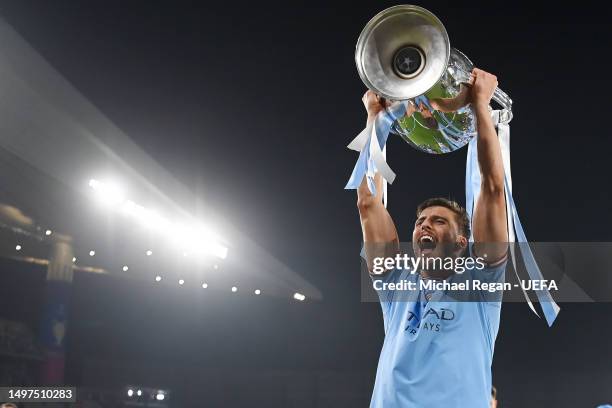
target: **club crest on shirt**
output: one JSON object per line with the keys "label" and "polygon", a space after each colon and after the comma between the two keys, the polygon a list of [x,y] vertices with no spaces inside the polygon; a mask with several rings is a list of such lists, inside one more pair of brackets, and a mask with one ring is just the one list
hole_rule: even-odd
{"label": "club crest on shirt", "polygon": [[[433,308],[428,308],[420,321],[418,317],[414,312],[408,311],[407,323],[405,331],[409,331],[410,334],[414,335],[421,329],[434,332],[439,332],[441,328],[441,322],[455,319],[455,314],[453,310],[443,308],[437,309]],[[429,321],[425,321],[429,317]]]}

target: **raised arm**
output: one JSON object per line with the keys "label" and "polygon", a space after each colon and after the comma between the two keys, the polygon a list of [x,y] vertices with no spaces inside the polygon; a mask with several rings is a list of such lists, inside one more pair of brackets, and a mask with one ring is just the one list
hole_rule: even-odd
{"label": "raised arm", "polygon": [[[397,251],[399,245],[398,236],[393,220],[384,205],[382,200],[383,182],[381,175],[375,173],[376,197],[369,191],[365,177],[357,191],[358,197],[357,204],[359,212],[366,252],[366,257],[370,270],[372,270],[372,259],[378,257],[393,256]],[[375,93],[371,91],[367,91],[363,97],[363,101],[368,114],[368,123],[372,122],[383,107],[381,105]]]}
{"label": "raised arm", "polygon": [[504,184],[504,170],[499,140],[489,110],[489,104],[494,91],[498,84],[496,76],[479,69],[474,69],[472,73],[474,77],[474,82],[471,88],[471,103],[476,116],[478,139],[478,160],[481,172],[481,191],[474,210],[473,231],[475,244],[474,251],[478,256],[487,255],[487,263],[494,263],[501,260],[506,256],[508,238]]}

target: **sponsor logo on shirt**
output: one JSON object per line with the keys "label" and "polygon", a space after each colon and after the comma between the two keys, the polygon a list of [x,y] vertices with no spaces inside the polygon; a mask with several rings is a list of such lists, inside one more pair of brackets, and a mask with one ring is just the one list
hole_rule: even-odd
{"label": "sponsor logo on shirt", "polygon": [[409,330],[410,334],[416,334],[421,327],[422,321],[427,319],[428,316],[432,316],[429,322],[423,322],[422,329],[435,332],[439,332],[441,327],[440,325],[442,321],[447,321],[455,319],[455,314],[453,310],[444,308],[436,309],[432,307],[427,310],[420,321],[418,317],[414,312],[410,311],[408,313],[407,324],[405,331]]}

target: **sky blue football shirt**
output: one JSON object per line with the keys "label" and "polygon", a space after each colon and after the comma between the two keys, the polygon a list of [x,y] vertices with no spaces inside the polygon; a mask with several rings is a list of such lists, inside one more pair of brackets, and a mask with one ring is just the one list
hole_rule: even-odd
{"label": "sky blue football shirt", "polygon": [[[439,291],[430,294],[430,300],[426,300],[423,291],[412,291],[408,297],[400,296],[401,301],[397,301],[397,291],[378,291],[383,314],[385,337],[379,360],[370,408],[488,408],[491,394],[491,367],[495,340],[498,332],[501,306],[501,297],[494,301],[486,300],[470,302],[453,300],[447,292]],[[506,262],[479,271],[472,269],[461,275],[454,275],[448,280],[474,279],[503,282]],[[413,281],[419,286],[420,274],[410,274],[408,270],[393,270],[382,276],[372,276],[373,281],[379,279],[385,282]]]}

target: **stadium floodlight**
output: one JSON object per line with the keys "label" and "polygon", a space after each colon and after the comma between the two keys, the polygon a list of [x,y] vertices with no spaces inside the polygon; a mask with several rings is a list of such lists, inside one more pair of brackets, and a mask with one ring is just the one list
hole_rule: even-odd
{"label": "stadium floodlight", "polygon": [[22,249],[22,246],[18,244],[18,246],[17,244],[15,248],[18,252],[19,251]]}
{"label": "stadium floodlight", "polygon": [[[213,255],[214,256],[222,259],[226,259],[228,254],[228,248],[225,246],[216,242],[201,240],[196,238],[192,241],[187,241],[182,238],[178,238],[174,241],[180,248],[189,250],[188,253],[192,253],[201,256]],[[183,252],[187,254],[187,251]]]}
{"label": "stadium floodlight", "polygon": [[210,244],[206,246],[209,253],[210,253],[222,259],[226,259],[227,257],[228,252],[228,248],[222,245],[216,244]]}
{"label": "stadium floodlight", "polygon": [[93,179],[89,180],[89,186],[94,190],[97,200],[102,203],[106,205],[116,205],[120,204],[125,201],[123,190],[117,185],[113,183],[103,182]]}
{"label": "stadium floodlight", "polygon": [[162,277],[158,275],[158,276],[155,277],[155,281],[158,282],[160,282],[162,279]]}
{"label": "stadium floodlight", "polygon": [[202,286],[202,288],[206,289],[208,286],[208,284],[207,283],[203,283]]}
{"label": "stadium floodlight", "polygon": [[135,392],[131,389],[128,389],[127,393],[128,397],[132,397],[134,393]]}
{"label": "stadium floodlight", "polygon": [[167,229],[168,237],[175,246],[186,252],[204,256],[210,254],[223,259],[227,258],[228,248],[220,243],[218,235],[211,230],[207,229],[200,225],[194,228],[184,225],[176,224],[171,226]]}
{"label": "stadium floodlight", "polygon": [[238,291],[238,288],[235,286],[234,285],[231,289],[232,292],[234,293]]}
{"label": "stadium floodlight", "polygon": [[89,254],[91,257],[95,256],[95,250],[91,250],[90,249]]}
{"label": "stadium floodlight", "polygon": [[129,269],[127,265],[124,265],[122,269],[124,272],[128,271]]}
{"label": "stadium floodlight", "polygon": [[45,234],[46,236],[50,236],[52,234],[52,230],[47,229],[45,232]]}
{"label": "stadium floodlight", "polygon": [[304,295],[297,292],[293,295],[293,298],[299,301],[303,301],[307,298]]}
{"label": "stadium floodlight", "polygon": [[137,390],[137,396],[142,396],[142,392],[139,388],[139,390]]}
{"label": "stadium floodlight", "polygon": [[72,261],[74,264],[77,260],[77,258],[75,257],[74,258],[73,256]]}
{"label": "stadium floodlight", "polygon": [[156,399],[159,401],[163,401],[165,399],[165,395],[161,392],[158,392],[156,396]]}
{"label": "stadium floodlight", "polygon": [[147,256],[150,256],[154,253],[150,250],[147,250],[146,253]]}
{"label": "stadium floodlight", "polygon": [[157,211],[146,208],[127,199],[122,205],[121,210],[125,215],[130,216],[137,220],[140,224],[146,228],[164,232],[168,231],[171,227],[170,222],[160,215]]}
{"label": "stadium floodlight", "polygon": [[[182,251],[199,255],[212,255],[224,259],[228,256],[228,248],[220,243],[224,240],[211,228],[203,224],[184,223],[180,224],[172,222],[161,215],[156,211],[126,199],[121,188],[114,184],[93,179],[89,181],[89,185],[94,191],[97,198],[101,201],[117,208],[123,215],[133,218],[144,227],[165,235],[167,239]],[[146,255],[151,256],[152,251],[148,250]]]}
{"label": "stadium floodlight", "polygon": [[179,285],[183,285],[185,281],[182,279],[181,279],[178,281]]}
{"label": "stadium floodlight", "polygon": [[130,200],[126,200],[121,207],[121,212],[122,212],[126,215],[138,217],[142,212],[146,211],[146,209]]}
{"label": "stadium floodlight", "polygon": [[254,291],[255,295],[259,295],[261,294],[261,290],[257,289]]}

